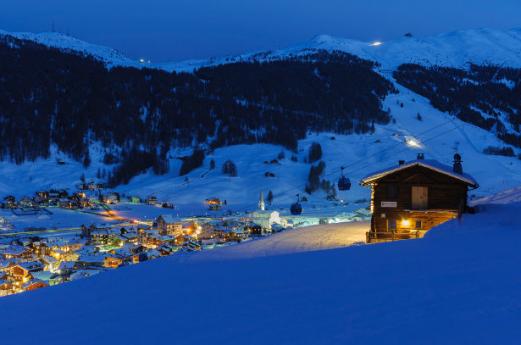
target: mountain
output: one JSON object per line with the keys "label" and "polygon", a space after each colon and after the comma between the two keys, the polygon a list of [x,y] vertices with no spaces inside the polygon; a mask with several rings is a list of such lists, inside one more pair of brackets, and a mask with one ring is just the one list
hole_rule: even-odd
{"label": "mountain", "polygon": [[265,51],[207,59],[191,60],[175,62],[155,63],[148,63],[144,64],[126,57],[121,53],[111,48],[88,43],[62,33],[53,32],[39,33],[12,33],[0,30],[0,36],[9,36],[24,40],[30,40],[50,47],[92,56],[110,66],[133,67],[143,67],[163,69],[168,71],[189,72],[201,67],[227,63],[246,61],[263,61],[286,58],[292,56],[305,54],[310,50],[322,50],[346,52],[367,60],[377,62],[385,69],[394,69],[405,63],[411,63],[423,65],[436,65],[448,67],[464,67],[469,63],[484,65],[488,64],[512,67],[521,67],[521,28],[506,30],[497,30],[485,28],[455,31],[432,36],[418,37],[408,34],[400,38],[383,42],[368,42],[325,35],[319,35],[307,42],[283,49],[272,51]]}
{"label": "mountain", "polygon": [[5,38],[10,37],[26,41],[30,41],[49,47],[58,49],[64,52],[72,52],[86,56],[89,56],[101,61],[109,67],[119,66],[130,67],[141,67],[140,63],[124,56],[124,55],[116,50],[111,48],[93,44],[86,42],[65,34],[56,32],[32,33],[12,33],[0,30],[0,36]]}
{"label": "mountain", "polygon": [[513,67],[521,67],[521,29],[504,30],[482,29],[449,32],[433,36],[418,37],[408,34],[401,38],[383,42],[379,41],[368,42],[325,35],[319,35],[309,41],[284,49],[273,51],[252,53],[205,60],[197,60],[159,65],[161,67],[170,70],[190,71],[203,66],[244,61],[266,61],[302,55],[317,49],[331,51],[340,51],[352,54],[364,59],[376,62],[385,70],[393,70],[402,64],[411,63],[429,66],[433,65],[462,68],[471,63],[481,65],[495,65]]}
{"label": "mountain", "polygon": [[[278,204],[288,204],[298,192],[302,193],[310,172],[308,149],[314,141],[321,143],[326,168],[320,179],[332,184],[338,178],[341,166],[346,166],[348,175],[355,182],[369,171],[393,165],[399,158],[412,159],[418,151],[449,164],[456,150],[463,154],[466,169],[478,179],[482,188],[474,193],[481,195],[521,185],[520,161],[517,157],[521,150],[521,107],[520,30],[500,31],[482,29],[456,32],[425,38],[405,37],[380,44],[322,36],[288,49],[207,60],[158,65],[136,64],[113,50],[90,45],[59,34],[0,34],[0,118],[2,124],[0,142],[2,182],[0,192],[20,195],[51,186],[73,186],[82,174],[89,178],[108,180],[121,191],[142,195],[155,194],[175,202],[199,202],[202,197],[217,196],[243,204],[254,204],[260,191],[274,190]],[[352,191],[339,193],[339,198],[366,201],[368,192],[354,184]],[[221,167],[229,159],[238,167],[239,176],[235,178],[222,174]],[[67,166],[56,166],[56,159],[66,159]],[[316,201],[325,195],[318,191],[310,200]]]}

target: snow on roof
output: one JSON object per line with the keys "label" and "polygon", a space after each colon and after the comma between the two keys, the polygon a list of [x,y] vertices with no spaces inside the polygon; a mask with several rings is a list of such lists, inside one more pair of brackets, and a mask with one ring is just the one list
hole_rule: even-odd
{"label": "snow on roof", "polygon": [[14,245],[10,245],[3,248],[0,248],[0,255],[19,255],[23,254],[26,250],[26,248],[22,246]]}
{"label": "snow on roof", "polygon": [[464,182],[468,184],[473,187],[477,188],[479,185],[475,179],[470,175],[465,173],[461,174],[454,172],[452,167],[441,163],[435,160],[416,160],[410,161],[400,165],[395,166],[391,168],[384,169],[373,173],[363,178],[360,183],[361,185],[365,186],[390,174],[406,169],[416,166],[421,166],[425,168],[433,170],[445,175],[449,176]]}
{"label": "snow on roof", "polygon": [[30,271],[33,270],[39,269],[43,267],[43,265],[41,262],[37,261],[31,261],[29,262],[23,262],[16,264],[19,266],[24,268],[25,269]]}
{"label": "snow on roof", "polygon": [[0,270],[7,268],[10,264],[10,262],[6,260],[1,260],[0,258]]}
{"label": "snow on roof", "polygon": [[161,215],[157,218],[161,217],[166,223],[175,223],[181,221],[178,218],[170,214],[166,214],[168,215]]}

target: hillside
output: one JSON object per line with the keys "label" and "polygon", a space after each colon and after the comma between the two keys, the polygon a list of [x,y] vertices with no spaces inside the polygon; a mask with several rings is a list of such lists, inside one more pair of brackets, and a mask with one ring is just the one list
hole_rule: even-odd
{"label": "hillside", "polygon": [[426,239],[277,256],[230,260],[193,260],[206,253],[164,258],[50,288],[0,299],[0,308],[6,317],[2,324],[2,339],[5,344],[142,344],[174,342],[178,344],[375,344],[516,344],[521,334],[518,325],[521,320],[521,293],[518,287],[521,281],[517,264],[521,258],[519,247],[521,243],[520,221],[510,215],[521,211],[521,204],[483,206],[478,214],[464,216],[462,220],[448,223],[430,232]]}
{"label": "hillside", "polygon": [[[0,194],[28,195],[39,189],[53,187],[73,188],[82,175],[108,181],[120,191],[145,197],[151,194],[176,203],[199,203],[207,197],[217,196],[238,207],[254,208],[260,192],[273,191],[275,207],[284,207],[304,190],[310,169],[308,150],[313,141],[321,144],[326,167],[321,179],[335,183],[343,166],[354,184],[351,192],[337,192],[338,198],[349,202],[348,208],[365,206],[369,192],[356,184],[368,172],[394,165],[400,159],[411,160],[419,152],[450,165],[456,150],[463,155],[465,169],[479,181],[481,188],[471,194],[481,196],[521,185],[519,106],[521,46],[519,30],[502,31],[482,29],[449,33],[431,37],[405,37],[379,45],[321,35],[309,42],[280,51],[256,53],[160,68],[156,69],[136,68],[117,52],[88,44],[60,34],[0,34],[4,78],[0,84],[0,116],[3,122]],[[316,192],[304,208],[309,213],[324,202],[325,193]],[[237,165],[238,177],[222,174],[222,166],[229,159]],[[194,148],[203,149],[204,157],[193,155]],[[65,166],[55,164],[57,159],[66,160]],[[489,62],[502,67],[483,66]],[[276,159],[282,151],[285,158]],[[216,169],[210,169],[213,159]]]}

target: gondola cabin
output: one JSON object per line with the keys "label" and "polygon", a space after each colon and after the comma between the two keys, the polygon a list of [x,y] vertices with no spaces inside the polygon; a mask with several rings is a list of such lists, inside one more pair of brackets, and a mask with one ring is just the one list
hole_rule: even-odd
{"label": "gondola cabin", "polygon": [[461,159],[457,153],[454,157],[454,165],[450,167],[433,160],[424,160],[421,153],[416,160],[408,162],[400,161],[398,165],[372,174],[364,178],[361,182],[361,186],[369,186],[371,190],[371,205],[372,211],[371,228],[366,237],[368,243],[391,241],[400,239],[421,238],[428,230],[447,221],[458,217],[467,210],[467,190],[477,188],[478,184],[470,175],[463,173]]}

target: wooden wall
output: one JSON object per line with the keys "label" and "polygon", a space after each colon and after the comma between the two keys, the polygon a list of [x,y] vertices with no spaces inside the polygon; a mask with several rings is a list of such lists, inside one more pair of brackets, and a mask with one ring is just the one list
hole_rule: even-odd
{"label": "wooden wall", "polygon": [[[467,184],[457,179],[423,167],[416,166],[389,175],[381,179],[374,185],[373,202],[374,207],[372,224],[371,228],[373,232],[388,232],[388,219],[396,219],[396,232],[414,230],[427,230],[446,221],[457,217],[460,211],[466,207],[467,195]],[[426,210],[412,210],[412,186],[428,186],[428,204]],[[388,187],[390,184],[397,185],[397,197],[390,197]],[[382,207],[382,202],[396,202],[396,207]],[[401,223],[402,218],[411,220],[410,226],[404,227]],[[422,220],[422,229],[416,229],[415,220]]]}

